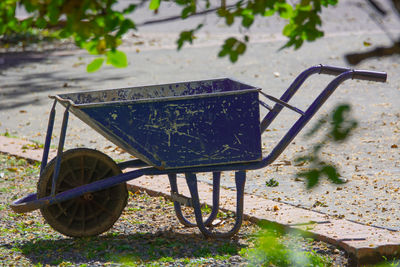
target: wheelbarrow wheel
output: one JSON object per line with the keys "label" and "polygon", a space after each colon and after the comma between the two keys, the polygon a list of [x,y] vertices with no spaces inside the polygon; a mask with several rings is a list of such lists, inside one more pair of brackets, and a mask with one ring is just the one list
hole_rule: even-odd
{"label": "wheelbarrow wheel", "polygon": [[[99,191],[87,193],[79,197],[56,204],[45,207],[40,209],[43,216],[52,228],[65,235],[73,237],[82,237],[99,235],[112,227],[115,222],[120,216],[127,202],[128,195],[126,184],[122,183],[112,187]],[[56,189],[56,194],[93,182],[120,174],[121,170],[111,158],[99,151],[85,148],[78,148],[69,150],[63,153]],[[38,182],[37,191],[38,198],[49,196],[51,192],[52,179],[56,160],[56,157],[48,163]]]}

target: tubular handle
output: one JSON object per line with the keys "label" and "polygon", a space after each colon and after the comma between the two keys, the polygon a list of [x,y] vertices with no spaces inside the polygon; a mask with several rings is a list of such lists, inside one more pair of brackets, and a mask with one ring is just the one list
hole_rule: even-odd
{"label": "tubular handle", "polygon": [[352,71],[353,73],[352,79],[356,79],[373,81],[380,82],[386,82],[387,77],[387,73],[383,72],[372,71],[362,70],[353,70],[349,68],[338,67],[334,66],[330,66],[320,65],[320,74],[324,74],[333,75],[337,76],[345,72]]}
{"label": "tubular handle", "polygon": [[386,82],[387,78],[387,73],[385,72],[370,71],[362,70],[354,70],[353,73],[352,79],[356,79],[372,81],[379,82]]}

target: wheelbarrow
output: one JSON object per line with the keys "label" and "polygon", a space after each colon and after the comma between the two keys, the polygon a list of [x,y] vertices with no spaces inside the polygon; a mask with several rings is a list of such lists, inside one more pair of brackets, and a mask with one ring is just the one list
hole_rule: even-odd
{"label": "wheelbarrow", "polygon": [[[243,217],[243,201],[246,171],[263,168],[274,162],[341,83],[348,79],[355,79],[385,82],[387,77],[386,73],[320,65],[309,68],[301,73],[279,99],[265,93],[259,88],[229,78],[196,81],[137,87],[62,94],[49,97],[55,100],[50,113],[37,191],[13,202],[10,207],[16,212],[21,213],[39,209],[47,222],[56,230],[65,235],[75,237],[98,235],[108,230],[120,216],[127,202],[128,195],[125,182],[146,175],[168,175],[176,215],[181,223],[190,227],[197,226],[206,237],[230,237],[239,231]],[[103,153],[94,149],[80,148],[63,151],[68,119],[70,112],[109,140],[135,157],[132,161],[117,163]],[[219,210],[219,198],[220,180],[222,171],[234,171],[237,195],[235,223],[228,232],[216,232],[212,224]],[[299,118],[265,158],[261,150],[261,136],[284,107],[298,114]],[[336,76],[304,112],[288,102],[308,77],[316,73]],[[213,173],[213,201],[212,210],[207,219],[203,219],[197,185],[196,173]],[[65,107],[56,157],[48,163],[48,158],[57,102]],[[184,174],[190,193],[191,199],[178,193],[177,174]],[[181,204],[193,207],[196,222],[191,222],[182,214]],[[266,115],[260,120],[260,106],[268,110]],[[261,98],[270,100],[274,106],[267,105]]]}

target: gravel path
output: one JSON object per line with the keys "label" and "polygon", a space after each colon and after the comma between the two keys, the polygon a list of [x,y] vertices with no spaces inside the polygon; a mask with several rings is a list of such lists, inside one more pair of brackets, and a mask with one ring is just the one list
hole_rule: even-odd
{"label": "gravel path", "polygon": [[[29,265],[91,266],[149,265],[160,266],[227,266],[242,266],[251,264],[251,260],[245,256],[248,250],[254,247],[254,235],[260,228],[245,220],[239,234],[230,240],[209,240],[204,238],[196,228],[187,228],[180,225],[175,216],[172,203],[162,197],[150,197],[142,192],[130,193],[129,202],[121,217],[110,231],[97,237],[76,239],[67,238],[51,229],[46,223],[38,211],[26,214],[17,214],[11,211],[7,205],[10,201],[35,190],[39,168],[34,164],[30,164],[25,161],[11,156],[0,154],[0,186],[1,190],[0,199],[0,266]],[[330,260],[336,266],[346,266],[348,261],[345,252],[327,244],[291,234],[281,237],[280,241],[289,244],[296,244],[297,249],[311,251]],[[229,227],[231,214],[220,213],[220,219],[224,222],[220,228]],[[185,208],[185,212],[191,211]]]}

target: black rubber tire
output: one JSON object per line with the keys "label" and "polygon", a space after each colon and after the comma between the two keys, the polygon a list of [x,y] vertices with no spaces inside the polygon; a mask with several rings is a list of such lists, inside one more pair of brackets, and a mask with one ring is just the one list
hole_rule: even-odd
{"label": "black rubber tire", "polygon": [[[91,193],[87,193],[82,196],[56,204],[45,207],[40,209],[43,216],[52,228],[61,233],[67,236],[74,237],[79,237],[96,236],[106,231],[112,227],[121,214],[127,203],[128,194],[125,182],[112,187]],[[63,152],[59,175],[55,194],[92,182],[120,174],[121,170],[111,158],[99,151],[86,148],[78,148]],[[38,199],[50,195],[53,173],[56,161],[54,157],[47,165],[39,179],[37,187],[37,193]]]}

